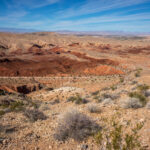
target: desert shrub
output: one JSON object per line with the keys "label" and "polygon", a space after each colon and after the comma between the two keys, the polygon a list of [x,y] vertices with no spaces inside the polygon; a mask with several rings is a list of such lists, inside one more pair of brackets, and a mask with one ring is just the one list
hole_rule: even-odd
{"label": "desert shrub", "polygon": [[110,150],[142,150],[142,146],[141,146],[138,134],[138,131],[143,127],[144,123],[137,123],[135,127],[131,129],[131,133],[124,133],[124,129],[125,127],[118,122],[113,119],[112,118],[111,122],[110,122],[106,124],[111,124],[111,128],[108,128],[107,125],[100,131],[95,134],[94,138],[97,144],[99,144],[101,147],[101,149]]}
{"label": "desert shrub", "polygon": [[150,89],[149,89],[145,91],[144,94],[147,98],[148,97],[150,96]]}
{"label": "desert shrub", "polygon": [[118,88],[114,85],[113,85],[110,87],[112,91],[116,90]]}
{"label": "desert shrub", "polygon": [[118,99],[120,95],[116,93],[111,94],[107,93],[103,93],[101,96],[102,99],[106,99],[109,98],[113,100],[117,99],[117,97]]}
{"label": "desert shrub", "polygon": [[106,91],[110,89],[109,87],[105,87],[100,90],[102,91]]}
{"label": "desert shrub", "polygon": [[146,106],[147,109],[150,109],[150,101],[149,101]]}
{"label": "desert shrub", "polygon": [[78,95],[77,96],[73,96],[69,97],[68,101],[67,99],[68,103],[70,101],[75,103],[76,104],[84,104],[88,102],[87,100],[83,98]]}
{"label": "desert shrub", "polygon": [[76,110],[72,110],[67,112],[62,115],[59,121],[58,126],[54,135],[55,139],[62,141],[66,140],[68,138],[72,138],[77,141],[80,141],[89,136],[95,134],[99,129],[100,131],[100,126],[94,121],[90,119],[90,118],[85,115],[81,113]]}
{"label": "desert shrub", "polygon": [[105,99],[106,98],[111,98],[111,94],[108,93],[104,93],[100,96]]}
{"label": "desert shrub", "polygon": [[134,109],[141,108],[143,106],[139,99],[137,98],[126,98],[128,99],[121,100],[120,103],[122,108],[136,108]]}
{"label": "desert shrub", "polygon": [[99,101],[100,96],[96,95],[92,98],[94,99],[98,101]]}
{"label": "desert shrub", "polygon": [[6,113],[2,110],[0,110],[0,116],[4,115]]}
{"label": "desert shrub", "polygon": [[16,101],[10,105],[10,110],[13,111],[18,111],[24,109],[23,106],[24,106],[23,102],[19,101]]}
{"label": "desert shrub", "polygon": [[146,105],[147,101],[146,97],[141,93],[139,92],[130,92],[129,95],[129,97],[134,98],[140,99],[139,100],[142,104],[143,106]]}
{"label": "desert shrub", "polygon": [[12,111],[21,110],[23,106],[24,105],[22,101],[17,101],[7,98],[9,97],[5,97],[1,99],[0,100],[0,108],[1,108],[3,109],[8,108]]}
{"label": "desert shrub", "polygon": [[100,109],[97,105],[97,104],[92,103],[94,104],[90,104],[87,106],[87,110],[91,113],[99,113],[100,111]]}
{"label": "desert shrub", "polygon": [[141,85],[140,85],[136,88],[138,88],[140,92],[144,92],[149,89],[149,86],[145,84]]}
{"label": "desert shrub", "polygon": [[114,101],[110,98],[107,98],[103,100],[102,103],[104,105],[112,104],[113,102]]}
{"label": "desert shrub", "polygon": [[120,78],[120,83],[123,83],[124,82],[124,78]]}
{"label": "desert shrub", "polygon": [[0,89],[0,95],[5,95],[6,92],[5,91]]}
{"label": "desert shrub", "polygon": [[141,73],[141,70],[139,69],[137,69],[134,75],[136,76],[134,77],[140,77]]}
{"label": "desert shrub", "polygon": [[99,94],[99,91],[96,91],[91,94],[94,96],[95,96]]}
{"label": "desert shrub", "polygon": [[48,118],[44,115],[45,114],[37,109],[27,109],[24,111],[24,115],[31,121],[34,122],[38,120],[44,120]]}

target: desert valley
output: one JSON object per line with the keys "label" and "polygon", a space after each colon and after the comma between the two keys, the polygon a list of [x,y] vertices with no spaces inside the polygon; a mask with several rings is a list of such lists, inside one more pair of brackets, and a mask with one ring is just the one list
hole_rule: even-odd
{"label": "desert valley", "polygon": [[150,36],[124,36],[84,35],[62,34],[51,32],[13,33],[1,32],[0,35],[0,149],[5,150],[150,150]]}

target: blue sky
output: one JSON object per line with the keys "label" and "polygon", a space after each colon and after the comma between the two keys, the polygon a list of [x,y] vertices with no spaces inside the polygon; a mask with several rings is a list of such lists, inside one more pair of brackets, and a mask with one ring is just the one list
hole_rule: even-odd
{"label": "blue sky", "polygon": [[0,0],[0,27],[11,28],[17,28],[32,29],[49,31],[60,30],[87,31],[114,31],[137,32],[150,32],[150,0]]}

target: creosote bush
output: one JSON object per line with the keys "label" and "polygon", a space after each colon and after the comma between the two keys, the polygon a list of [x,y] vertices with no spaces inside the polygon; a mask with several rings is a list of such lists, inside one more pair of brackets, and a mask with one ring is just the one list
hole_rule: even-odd
{"label": "creosote bush", "polygon": [[142,69],[143,68],[138,68],[140,69],[136,69],[135,76],[136,77],[140,77]]}
{"label": "creosote bush", "polygon": [[6,113],[2,110],[0,110],[0,116],[4,115]]}
{"label": "creosote bush", "polygon": [[[137,123],[134,128],[130,128],[130,132],[125,133],[124,130],[124,129],[128,127],[126,127],[122,125],[117,121],[113,118],[110,122],[106,121],[106,123],[105,127],[94,135],[94,138],[97,144],[99,144],[101,149],[110,150],[143,150],[143,148],[139,139],[141,137],[138,135],[138,131],[143,127],[144,123]],[[130,122],[130,121],[128,121],[128,126],[129,128]],[[111,126],[109,127],[106,125],[111,124]]]}
{"label": "creosote bush", "polygon": [[37,109],[27,109],[24,111],[24,115],[31,121],[34,122],[38,120],[44,120],[48,118],[44,115],[45,114]]}
{"label": "creosote bush", "polygon": [[113,85],[109,88],[111,88],[113,92],[115,90],[118,88],[114,85]]}
{"label": "creosote bush", "polygon": [[140,92],[142,93],[149,89],[149,86],[145,84],[141,85],[140,85],[137,87]]}
{"label": "creosote bush", "polygon": [[69,97],[68,101],[67,99],[68,103],[70,101],[75,103],[76,104],[84,104],[88,102],[87,100],[83,98],[78,95],[77,96],[73,96]]}
{"label": "creosote bush", "polygon": [[96,91],[91,94],[94,96],[95,96],[99,94],[99,91]]}
{"label": "creosote bush", "polygon": [[120,78],[120,83],[123,83],[124,82],[124,78]]}
{"label": "creosote bush", "polygon": [[81,113],[76,110],[73,109],[73,110],[67,112],[62,115],[58,123],[58,128],[57,126],[56,133],[54,135],[55,139],[59,140],[60,141],[64,141],[69,138],[72,138],[77,141],[80,141],[89,136],[94,134],[99,130],[102,128],[94,121],[87,116]]}
{"label": "creosote bush", "polygon": [[146,97],[141,93],[139,92],[130,92],[129,95],[129,97],[134,98],[140,99],[139,100],[142,104],[144,107],[146,105],[147,101]]}

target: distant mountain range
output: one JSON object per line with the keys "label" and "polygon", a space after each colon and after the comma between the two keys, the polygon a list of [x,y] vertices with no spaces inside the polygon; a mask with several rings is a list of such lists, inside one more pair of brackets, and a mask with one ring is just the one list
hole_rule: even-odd
{"label": "distant mountain range", "polygon": [[26,29],[10,28],[1,28],[0,26],[0,32],[5,32],[20,33],[24,33],[39,32],[55,32],[61,34],[67,34],[78,35],[82,36],[83,35],[98,36],[104,36],[102,35],[107,36],[107,35],[110,36],[108,35],[116,36],[114,35],[119,36],[134,36],[141,35],[139,36],[144,35],[150,35],[150,32],[146,33],[147,32],[131,32],[115,31],[71,31],[67,30],[53,31],[46,31],[31,29]]}
{"label": "distant mountain range", "polygon": [[11,28],[1,28],[0,26],[0,32],[6,32],[19,33],[25,33],[36,32],[40,32],[38,30],[30,29],[25,29]]}
{"label": "distant mountain range", "polygon": [[110,35],[115,36],[115,35],[118,36],[131,36],[146,35],[150,35],[150,33],[142,32],[130,32],[116,31],[69,31],[63,30],[65,31],[55,31],[58,33],[62,34],[66,34],[81,35],[86,35],[97,36],[101,36],[99,35],[104,36],[108,36],[106,35],[110,36],[108,35],[112,36]]}

